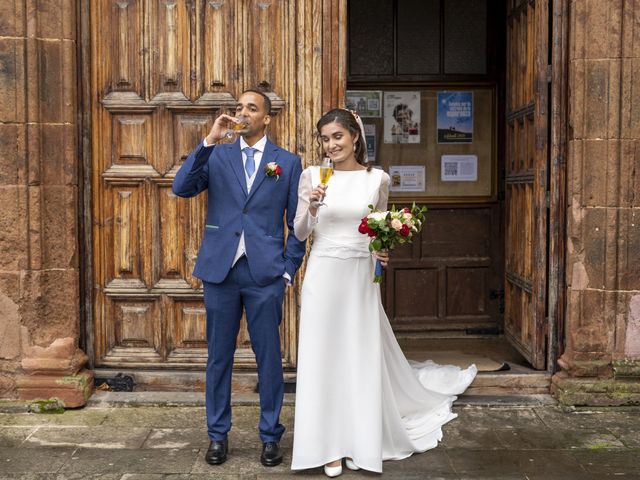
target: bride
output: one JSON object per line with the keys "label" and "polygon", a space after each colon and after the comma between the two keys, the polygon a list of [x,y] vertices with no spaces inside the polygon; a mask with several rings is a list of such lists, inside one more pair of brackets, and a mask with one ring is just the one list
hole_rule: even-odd
{"label": "bride", "polygon": [[313,234],[313,243],[302,288],[292,470],[308,469],[324,465],[325,474],[332,478],[342,473],[342,459],[348,468],[382,472],[382,461],[400,459],[436,447],[442,436],[441,426],[457,416],[450,411],[456,395],[462,393],[474,379],[477,371],[474,365],[465,370],[452,366],[442,366],[429,362],[410,365],[398,345],[382,305],[379,285],[373,283],[374,260],[378,257],[385,266],[389,256],[381,253],[373,256],[368,249],[369,237],[358,233],[358,227],[370,204],[386,211],[390,178],[384,171],[366,166],[366,147],[363,127],[359,117],[344,109],[334,109],[323,116],[317,124],[321,151],[334,162],[334,172],[327,188],[320,183],[318,166],[309,167],[302,174],[299,186],[299,198],[294,227],[295,236],[301,241]]}

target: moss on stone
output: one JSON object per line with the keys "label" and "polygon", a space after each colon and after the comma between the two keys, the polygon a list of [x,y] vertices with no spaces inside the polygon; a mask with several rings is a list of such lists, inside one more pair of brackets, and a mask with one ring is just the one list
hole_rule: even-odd
{"label": "moss on stone", "polygon": [[65,412],[64,405],[62,401],[56,398],[52,398],[47,400],[40,400],[32,401],[29,406],[29,411],[33,413],[46,414],[60,414]]}

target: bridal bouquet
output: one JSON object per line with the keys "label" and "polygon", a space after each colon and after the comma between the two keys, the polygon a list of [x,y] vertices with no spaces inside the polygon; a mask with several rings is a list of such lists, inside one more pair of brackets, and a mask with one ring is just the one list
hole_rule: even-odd
{"label": "bridal bouquet", "polygon": [[[379,211],[374,208],[373,205],[369,205],[371,213],[363,218],[358,229],[360,233],[369,235],[372,238],[368,248],[371,252],[392,250],[397,244],[410,243],[414,234],[419,233],[422,227],[427,208],[423,206],[416,206],[415,201],[410,209],[409,207],[398,210],[393,205],[391,210],[387,211]],[[374,283],[380,283],[382,278],[382,265],[377,259],[375,268]]]}

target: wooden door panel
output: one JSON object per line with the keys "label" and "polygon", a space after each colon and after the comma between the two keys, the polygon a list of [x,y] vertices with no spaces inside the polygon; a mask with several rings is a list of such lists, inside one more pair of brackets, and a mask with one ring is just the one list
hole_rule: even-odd
{"label": "wooden door panel", "polygon": [[116,1],[99,1],[94,3],[95,16],[101,19],[98,34],[102,38],[110,40],[99,45],[94,45],[97,49],[99,61],[107,61],[103,64],[104,74],[104,87],[106,92],[122,90],[136,94],[139,98],[143,98],[143,78],[142,57],[139,52],[143,49],[143,0],[120,0]]}
{"label": "wooden door panel", "polygon": [[489,297],[487,294],[487,285],[488,269],[481,267],[473,267],[475,268],[463,267],[457,268],[453,267],[446,270],[446,314],[449,319],[454,317],[461,318],[467,317],[476,318],[484,316],[488,316],[488,305]]}
{"label": "wooden door panel", "polygon": [[105,324],[106,330],[106,343],[110,347],[103,360],[104,364],[132,363],[145,365],[159,362],[162,358],[163,341],[160,320],[160,298],[156,296],[136,297],[109,295],[106,302],[105,316],[109,321]]}
{"label": "wooden door panel", "polygon": [[548,0],[510,0],[508,5],[507,64],[507,117],[505,177],[505,233],[505,334],[535,368],[545,368],[546,288],[547,210],[546,203],[547,175],[549,162],[547,143],[548,122],[547,115],[548,84],[547,80],[549,7]]}
{"label": "wooden door panel", "polygon": [[385,275],[384,290],[385,308],[395,331],[404,333],[448,330],[452,331],[469,330],[498,331],[500,319],[499,291],[501,286],[500,224],[500,206],[496,205],[459,206],[455,208],[435,206],[429,210],[420,239],[394,250],[393,257]]}
{"label": "wooden door panel", "polygon": [[[94,285],[93,329],[94,361],[97,366],[203,368],[206,360],[206,312],[202,303],[202,283],[191,275],[204,231],[207,197],[206,192],[191,200],[174,196],[170,186],[179,167],[210,129],[215,117],[234,108],[238,94],[248,87],[267,89],[277,115],[270,129],[270,138],[290,149],[298,136],[306,141],[307,133],[296,135],[296,110],[282,111],[287,101],[321,99],[319,92],[309,90],[299,94],[294,83],[302,71],[292,50],[297,32],[295,0],[276,2],[252,0],[99,0],[90,4],[92,90],[98,97],[92,106],[92,172]],[[281,332],[284,366],[295,366],[297,290],[289,289]],[[254,368],[255,362],[243,316],[236,352],[236,366]],[[321,18],[323,12],[310,9],[315,19]],[[319,55],[306,46],[308,57]]]}

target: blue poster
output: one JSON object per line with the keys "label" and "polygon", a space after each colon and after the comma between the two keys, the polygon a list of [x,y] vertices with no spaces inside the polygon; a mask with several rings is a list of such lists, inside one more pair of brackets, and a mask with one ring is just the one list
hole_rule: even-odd
{"label": "blue poster", "polygon": [[455,91],[457,92],[438,92],[437,97],[437,117],[438,143],[472,143],[473,139],[473,92]]}

